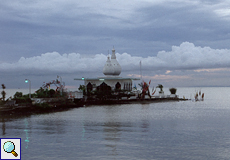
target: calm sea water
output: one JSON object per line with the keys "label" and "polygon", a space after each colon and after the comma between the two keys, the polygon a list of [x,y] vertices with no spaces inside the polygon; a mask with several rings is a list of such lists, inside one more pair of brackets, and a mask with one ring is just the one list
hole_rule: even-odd
{"label": "calm sea water", "polygon": [[[230,88],[201,88],[205,95],[205,100],[201,102],[188,101],[142,104],[119,105],[103,106],[95,106],[72,109],[67,111],[48,114],[44,114],[27,116],[22,116],[17,118],[9,116],[6,118],[0,118],[0,137],[5,138],[22,138],[21,153],[23,160],[52,160],[61,159],[65,160],[86,159],[111,159],[115,160],[126,159],[153,159],[157,160],[166,159],[189,159],[193,160],[202,159],[214,160],[219,159],[230,159]],[[177,94],[181,97],[184,96],[188,98],[192,97],[198,88],[178,88]]]}

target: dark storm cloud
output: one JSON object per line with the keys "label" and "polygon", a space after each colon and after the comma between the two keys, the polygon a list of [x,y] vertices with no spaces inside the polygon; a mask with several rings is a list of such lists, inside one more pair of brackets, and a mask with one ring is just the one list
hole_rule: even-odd
{"label": "dark storm cloud", "polygon": [[[195,44],[205,46],[205,42],[209,43],[211,47],[215,44],[211,42],[221,39],[221,43],[229,37],[225,35],[230,30],[226,27],[226,22],[223,22],[213,11],[213,10],[202,3],[192,3],[188,1],[183,2],[179,1],[155,3],[147,3],[139,6],[137,5],[130,10],[127,5],[127,9],[120,9],[115,7],[109,6],[109,3],[103,5],[99,2],[93,7],[86,4],[81,6],[79,2],[74,3],[70,1],[65,3],[60,1],[59,3],[39,1],[33,3],[25,1],[28,5],[18,2],[11,5],[4,2],[2,21],[2,35],[9,38],[0,40],[5,42],[2,50],[12,55],[17,53],[19,59],[21,54],[34,55],[50,51],[57,51],[62,53],[75,52],[79,52],[89,54],[95,54],[100,53],[105,46],[110,45],[120,45],[125,44],[123,52],[131,51],[133,55],[138,55],[143,49],[142,54],[149,55],[156,54],[159,50],[170,49],[172,45],[178,45],[185,41],[195,42]],[[138,44],[140,45],[134,50],[132,46]],[[164,44],[160,48],[159,43]],[[123,11],[125,15],[120,15]],[[128,14],[124,11],[129,10]],[[14,45],[14,47],[9,46]]]}
{"label": "dark storm cloud", "polygon": [[204,8],[204,6],[192,5],[185,6],[169,5],[162,4],[158,5],[149,6],[145,8],[138,9],[138,14],[143,16],[143,23],[148,21],[148,25],[139,27],[137,33],[141,33],[143,39],[161,41],[169,42],[171,45],[173,42],[179,43],[183,41],[190,41],[194,42],[205,41],[215,41],[222,38],[227,38],[225,33],[229,33],[229,28],[227,27],[229,23],[224,20],[220,19],[213,11],[208,8]]}

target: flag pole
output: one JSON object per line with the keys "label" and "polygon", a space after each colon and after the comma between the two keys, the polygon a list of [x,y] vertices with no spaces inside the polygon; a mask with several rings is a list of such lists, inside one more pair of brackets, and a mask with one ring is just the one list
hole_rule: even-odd
{"label": "flag pole", "polygon": [[140,70],[141,82],[142,80],[142,71],[141,60],[140,62]]}

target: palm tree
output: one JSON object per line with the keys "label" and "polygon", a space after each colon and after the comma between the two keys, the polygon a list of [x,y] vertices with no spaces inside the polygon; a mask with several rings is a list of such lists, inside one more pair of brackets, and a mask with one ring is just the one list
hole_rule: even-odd
{"label": "palm tree", "polygon": [[157,84],[159,85],[155,88],[160,88],[159,94],[160,93],[164,93],[163,90],[163,85],[161,84]]}
{"label": "palm tree", "polygon": [[4,90],[6,88],[4,84],[2,84],[2,89]]}
{"label": "palm tree", "polygon": [[6,88],[4,84],[2,84],[2,87],[3,91],[1,92],[2,96],[2,100],[5,101],[6,92],[3,90]]}

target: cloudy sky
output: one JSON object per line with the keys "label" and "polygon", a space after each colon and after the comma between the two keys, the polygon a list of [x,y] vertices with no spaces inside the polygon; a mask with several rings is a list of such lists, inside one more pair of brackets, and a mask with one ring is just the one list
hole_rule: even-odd
{"label": "cloudy sky", "polygon": [[169,87],[192,86],[230,86],[230,1],[224,0],[118,0],[86,0],[82,1],[76,0],[22,0],[18,1],[12,0],[0,1],[0,84],[4,83],[7,88],[26,88],[27,86],[23,80],[27,78],[31,80],[33,88],[39,88],[43,83],[56,79],[58,74],[69,88],[78,86],[80,82],[74,81],[73,78],[88,77],[99,77],[103,76],[102,71],[108,55],[115,46],[117,58],[122,67],[122,77],[140,77],[140,62],[141,60],[143,78],[147,81],[152,80],[152,85],[162,84]]}

